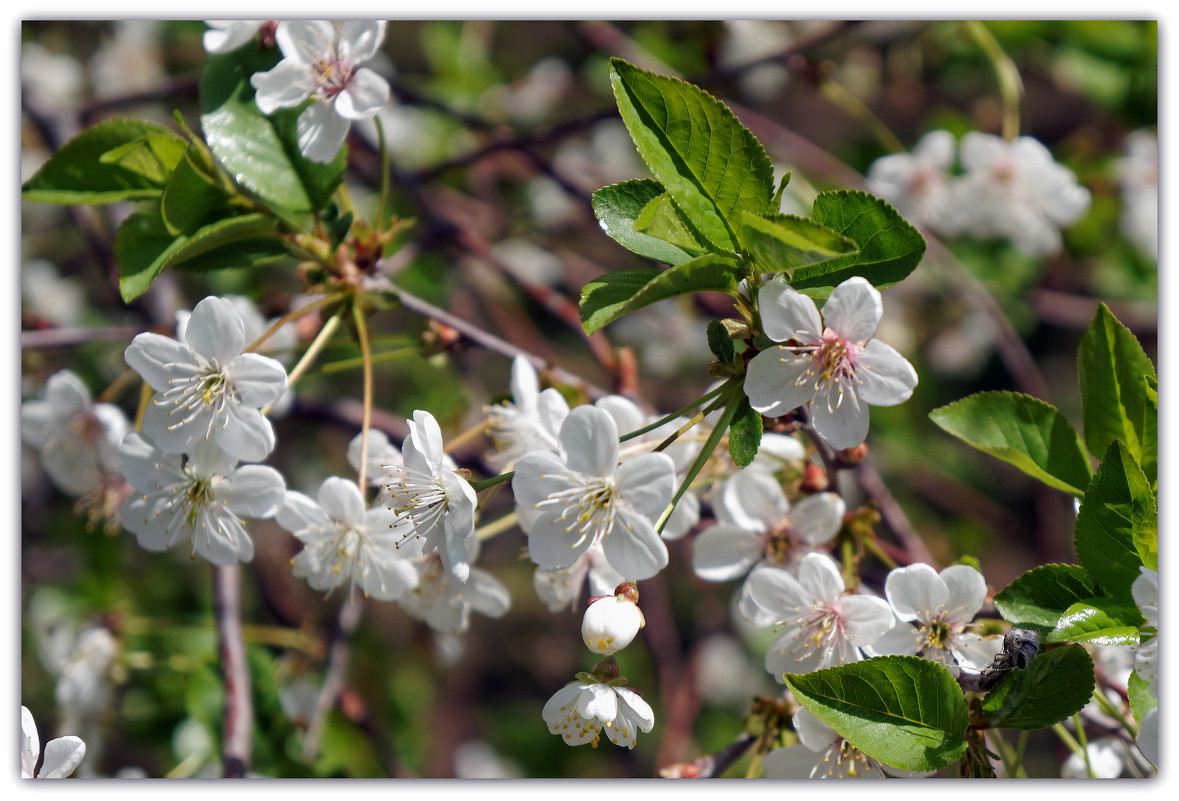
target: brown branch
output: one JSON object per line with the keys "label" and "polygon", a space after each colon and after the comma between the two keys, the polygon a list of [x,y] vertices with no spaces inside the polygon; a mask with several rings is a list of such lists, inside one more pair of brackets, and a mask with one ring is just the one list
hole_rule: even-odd
{"label": "brown branch", "polygon": [[855,476],[860,487],[874,502],[885,524],[904,547],[911,560],[935,565],[933,557],[919,536],[912,527],[903,510],[887,488],[872,462],[867,457],[855,468]]}
{"label": "brown branch", "polygon": [[223,774],[224,778],[243,778],[249,766],[252,749],[253,708],[251,694],[251,685],[242,628],[240,596],[241,572],[240,565],[214,566],[214,612],[220,644],[221,668],[224,683],[225,699],[222,751]]}
{"label": "brown branch", "polygon": [[305,762],[312,763],[318,755],[319,745],[327,718],[343,686],[349,659],[351,638],[361,618],[364,603],[351,598],[344,601],[341,605],[336,629],[330,649],[328,669],[309,725],[304,739],[302,757]]}
{"label": "brown branch", "polygon": [[21,348],[42,349],[73,347],[101,339],[128,340],[145,330],[141,326],[107,326],[93,328],[71,327],[62,327],[38,330],[21,331]]}

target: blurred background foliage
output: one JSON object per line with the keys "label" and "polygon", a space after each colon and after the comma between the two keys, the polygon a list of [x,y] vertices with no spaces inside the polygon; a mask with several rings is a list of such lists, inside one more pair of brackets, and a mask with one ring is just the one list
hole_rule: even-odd
{"label": "blurred background foliage", "polygon": [[[610,55],[690,80],[725,100],[765,144],[779,171],[794,171],[784,207],[806,211],[815,192],[855,182],[889,147],[872,125],[884,125],[906,149],[933,128],[998,133],[1002,113],[992,63],[962,25],[952,22],[760,21],[584,22],[392,21],[383,50],[396,101],[381,116],[393,160],[395,212],[416,222],[401,235],[395,284],[604,388],[628,392],[661,413],[680,407],[708,386],[705,322],[727,311],[724,297],[664,303],[641,311],[587,340],[576,321],[579,287],[603,271],[645,266],[601,233],[588,202],[593,189],[646,173],[617,115],[606,75]],[[580,613],[549,613],[536,597],[518,529],[487,541],[480,562],[510,588],[513,609],[499,621],[475,616],[464,635],[436,634],[392,604],[367,603],[351,651],[351,668],[314,765],[299,758],[308,703],[322,677],[341,594],[323,598],[289,572],[296,541],[271,521],[252,526],[258,554],[247,568],[243,601],[257,718],[252,771],[265,776],[439,776],[472,775],[638,777],[725,747],[741,730],[751,696],[776,687],[760,665],[769,633],[735,630],[730,611],[735,583],[707,584],[690,573],[690,537],[671,545],[671,567],[640,587],[648,628],[618,663],[656,710],[656,728],[634,750],[570,748],[546,731],[539,709],[557,688],[594,662],[579,640]],[[988,21],[987,28],[1019,69],[1025,90],[1020,132],[1040,138],[1093,194],[1090,212],[1066,232],[1066,250],[1044,259],[1026,257],[1005,242],[947,241],[961,267],[923,267],[886,293],[881,336],[912,360],[922,380],[911,402],[873,412],[872,455],[895,498],[940,565],[973,554],[995,591],[1035,564],[1072,560],[1072,501],[940,432],[926,417],[930,409],[983,389],[1026,389],[1004,360],[997,315],[1007,320],[1033,358],[1049,399],[1079,423],[1075,352],[1099,298],[1137,334],[1153,359],[1157,351],[1157,266],[1121,233],[1123,202],[1115,169],[1131,131],[1157,125],[1157,24],[1126,21]],[[147,554],[122,530],[103,533],[50,485],[28,448],[23,451],[21,697],[49,739],[62,719],[47,642],[93,624],[111,629],[120,648],[107,672],[111,699],[84,737],[92,749],[80,773],[107,776],[132,766],[151,776],[216,775],[222,694],[211,614],[210,566],[183,553]],[[49,207],[22,205],[22,329],[35,332],[86,326],[96,330],[64,347],[23,347],[21,397],[37,397],[48,375],[70,366],[97,394],[122,372],[122,352],[135,332],[161,325],[208,294],[247,294],[268,317],[284,311],[301,286],[290,262],[253,272],[169,273],[129,308],[118,299],[111,246],[122,209]],[[70,135],[104,118],[131,115],[171,125],[174,108],[198,129],[197,81],[205,59],[202,22],[52,22],[22,24],[22,170],[24,179]],[[373,315],[374,352],[393,354],[376,366],[377,424],[399,442],[413,409],[430,409],[450,437],[482,420],[482,407],[507,393],[509,361],[476,347],[444,347],[449,332],[401,308]],[[292,488],[311,493],[326,475],[351,475],[343,451],[359,429],[359,348],[340,335],[299,388],[295,409],[276,423],[279,447],[272,457]],[[348,189],[358,209],[375,208],[377,158],[372,125],[351,136]],[[1056,775],[1064,753],[1054,740],[1036,737],[1029,744],[1028,775]],[[478,445],[455,455],[477,467]],[[511,508],[503,496],[484,520]],[[136,392],[119,400],[133,414]]]}

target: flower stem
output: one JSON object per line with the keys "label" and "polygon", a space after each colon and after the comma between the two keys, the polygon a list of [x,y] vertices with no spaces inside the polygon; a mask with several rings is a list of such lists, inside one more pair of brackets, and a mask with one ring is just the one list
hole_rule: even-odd
{"label": "flower stem", "polygon": [[722,384],[709,392],[678,410],[669,414],[658,420],[621,436],[619,440],[621,443],[656,429],[700,406],[718,395],[724,390],[725,386]]}
{"label": "flower stem", "polygon": [[[371,356],[371,364],[377,364],[400,361],[417,356],[420,352],[419,347],[404,347]],[[363,357],[345,359],[324,364],[320,368],[320,373],[331,373],[344,371],[363,365]]]}
{"label": "flower stem", "polygon": [[500,475],[479,481],[475,481],[469,482],[473,489],[477,492],[493,487],[510,480],[514,477],[514,471],[510,471]]}
{"label": "flower stem", "polygon": [[511,512],[476,529],[476,537],[481,541],[489,539],[497,535],[514,527],[518,522],[515,512]]}
{"label": "flower stem", "polygon": [[354,320],[356,324],[358,339],[361,347],[363,363],[363,411],[361,433],[361,451],[358,470],[358,485],[363,493],[366,486],[366,470],[369,447],[368,433],[371,426],[373,379],[372,361],[366,321],[358,303],[352,303],[352,308]]}
{"label": "flower stem", "polygon": [[1117,720],[1125,729],[1132,739],[1137,739],[1138,734],[1137,727],[1127,721],[1120,711],[1115,707],[1105,695],[1100,688],[1095,687],[1093,693],[1093,697],[1104,714]]}
{"label": "flower stem", "polygon": [[1057,723],[1052,726],[1053,731],[1060,739],[1072,752],[1081,756],[1085,763],[1087,773],[1091,779],[1093,776],[1089,762],[1086,748],[1082,748],[1067,730],[1062,723]]}
{"label": "flower stem", "polygon": [[[325,324],[288,376],[288,387],[293,386],[307,370],[335,332],[341,321],[345,309],[341,307]],[[269,410],[268,406],[263,413]]]}
{"label": "flower stem", "polygon": [[338,300],[343,296],[339,292],[321,298],[317,300],[292,310],[277,320],[261,335],[246,347],[242,352],[254,352],[272,335],[285,325],[309,313]]}
{"label": "flower stem", "polygon": [[983,51],[987,57],[995,74],[1003,107],[1002,134],[1005,140],[1012,141],[1019,135],[1020,123],[1020,106],[1024,89],[1018,70],[1012,59],[1008,56],[983,22],[974,20],[963,23],[971,36]]}
{"label": "flower stem", "polygon": [[450,454],[463,445],[472,440],[484,434],[490,425],[490,420],[485,420],[481,423],[476,425],[452,438],[444,449],[445,453]]}

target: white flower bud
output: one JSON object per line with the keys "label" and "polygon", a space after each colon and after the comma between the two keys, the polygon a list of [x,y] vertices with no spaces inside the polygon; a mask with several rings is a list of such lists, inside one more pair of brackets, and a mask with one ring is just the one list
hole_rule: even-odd
{"label": "white flower bud", "polygon": [[582,638],[588,648],[595,653],[606,655],[615,653],[628,645],[634,638],[645,621],[636,603],[626,595],[602,597],[588,606],[583,619],[582,630]]}

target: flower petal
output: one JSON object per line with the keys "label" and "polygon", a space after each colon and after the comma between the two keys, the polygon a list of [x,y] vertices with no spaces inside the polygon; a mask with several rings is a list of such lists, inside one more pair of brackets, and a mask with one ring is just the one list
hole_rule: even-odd
{"label": "flower petal", "polygon": [[882,313],[882,301],[880,292],[861,276],[856,276],[845,281],[833,289],[823,307],[823,320],[826,327],[853,343],[861,343],[871,338],[877,329]]}
{"label": "flower petal", "polygon": [[245,344],[243,321],[232,301],[211,295],[200,301],[193,310],[186,329],[186,342],[197,354],[216,361],[221,366],[227,365],[241,354]]}
{"label": "flower petal", "polygon": [[282,365],[274,359],[254,353],[243,353],[234,358],[227,366],[226,373],[238,394],[240,403],[247,407],[257,408],[276,402],[286,388],[287,374]]}
{"label": "flower petal", "polygon": [[22,742],[21,758],[22,778],[34,778],[36,765],[40,754],[40,744],[39,737],[34,719],[28,708],[22,705],[21,710]]}
{"label": "flower petal", "polygon": [[696,575],[707,581],[725,581],[740,577],[749,571],[762,555],[765,547],[765,539],[763,534],[728,524],[716,524],[702,531],[692,542],[692,567]]}
{"label": "flower petal", "polygon": [[478,568],[471,568],[469,578],[460,591],[463,598],[470,606],[472,610],[489,617],[496,618],[502,617],[510,609],[510,596],[506,587],[490,573]]}
{"label": "flower petal", "polygon": [[767,567],[754,571],[750,576],[747,585],[751,598],[760,608],[780,621],[793,621],[810,611],[813,600],[808,590],[797,579],[784,569]]}
{"label": "flower petal", "polygon": [[366,508],[363,496],[355,482],[339,477],[329,477],[322,482],[317,493],[317,499],[324,512],[332,518],[348,527],[353,527],[364,523],[366,515]]}
{"label": "flower petal", "polygon": [[156,391],[164,391],[168,389],[172,379],[188,379],[193,373],[191,367],[196,361],[195,353],[191,347],[168,337],[150,332],[146,332],[137,335],[125,351],[125,361]]}
{"label": "flower petal", "polygon": [[387,23],[383,20],[348,20],[339,26],[339,52],[342,59],[354,64],[366,61],[377,53],[384,39]]}
{"label": "flower petal", "polygon": [[634,514],[620,508],[613,528],[602,538],[602,548],[611,566],[629,580],[642,580],[654,576],[668,564],[669,555],[666,544],[656,532],[652,523],[647,517]]}
{"label": "flower petal", "polygon": [[298,106],[310,96],[317,86],[308,68],[288,58],[282,61],[269,71],[254,73],[249,80],[255,91],[255,100],[260,111],[268,116],[281,108],[292,108]]}
{"label": "flower petal", "polygon": [[307,68],[313,67],[317,61],[330,55],[335,50],[336,30],[333,24],[322,20],[281,21],[276,27],[275,38],[285,60],[289,60],[294,64]]}
{"label": "flower petal", "polygon": [[560,439],[568,467],[572,470],[583,474],[600,477],[612,475],[618,465],[619,436],[617,426],[608,412],[592,406],[580,406],[572,409],[561,428]]}
{"label": "flower petal", "polygon": [[255,408],[247,408],[238,403],[226,403],[222,426],[214,428],[215,441],[224,451],[243,461],[256,462],[265,459],[275,447],[275,436],[273,426],[267,417]]}
{"label": "flower petal", "polygon": [[646,453],[626,461],[618,467],[615,482],[616,492],[619,500],[628,504],[638,513],[656,520],[669,504],[677,488],[674,465],[670,457],[663,453]]}
{"label": "flower petal", "polygon": [[218,497],[224,499],[229,509],[235,514],[262,519],[274,516],[284,503],[286,492],[285,482],[281,474],[272,467],[261,465],[243,465],[233,472],[223,483],[219,489]]}
{"label": "flower petal", "polygon": [[335,99],[335,112],[345,119],[352,120],[367,119],[376,115],[389,101],[390,91],[388,83],[378,73],[366,68],[360,68],[353,76],[344,90]]}
{"label": "flower petal", "polygon": [[787,515],[790,505],[780,483],[769,473],[759,469],[745,469],[738,472],[724,482],[716,506],[717,519],[751,531],[765,532],[777,526]]}
{"label": "flower petal", "polygon": [[844,580],[838,565],[825,553],[813,552],[803,557],[798,569],[798,581],[808,594],[810,601],[830,605],[835,605],[846,588]]}
{"label": "flower petal", "polygon": [[64,736],[50,741],[45,745],[43,763],[38,778],[64,778],[70,776],[82,761],[86,752],[85,743],[79,738],[75,736]]}
{"label": "flower petal", "polygon": [[890,571],[885,581],[885,594],[891,606],[899,618],[904,621],[929,620],[931,615],[944,606],[949,596],[945,583],[930,565],[922,563],[917,563]]}
{"label": "flower petal", "polygon": [[918,377],[913,367],[900,353],[890,346],[875,339],[868,342],[859,352],[856,359],[855,378],[859,385],[857,393],[860,400],[871,405],[892,406],[908,400],[918,382]]}
{"label": "flower petal", "polygon": [[325,529],[334,529],[333,521],[313,499],[299,492],[287,490],[282,505],[275,514],[275,519],[279,526],[296,535],[306,544],[309,539],[313,540],[318,539]]}
{"label": "flower petal", "polygon": [[329,163],[335,158],[343,145],[351,124],[349,120],[337,115],[333,104],[317,101],[302,111],[296,122],[297,143],[301,153],[310,160],[321,163]]}
{"label": "flower petal", "polygon": [[823,325],[813,300],[781,282],[771,281],[760,288],[758,298],[763,330],[767,337],[777,342],[784,342],[793,339],[807,345],[816,343],[821,339]]}
{"label": "flower petal", "polygon": [[750,360],[744,385],[744,390],[752,407],[757,411],[769,417],[779,417],[809,401],[816,394],[813,382],[800,380],[814,362],[808,354],[796,354],[787,347],[779,346],[759,353]]}
{"label": "flower petal", "polygon": [[839,532],[846,509],[846,505],[837,493],[821,492],[806,498],[791,508],[788,516],[791,528],[798,537],[809,545],[815,546],[827,543]]}
{"label": "flower petal", "polygon": [[842,401],[833,406],[820,396],[808,406],[815,430],[833,449],[841,450],[858,446],[865,441],[869,428],[869,412],[867,404],[861,402],[857,397],[854,390],[848,390],[843,396]]}
{"label": "flower petal", "polygon": [[985,579],[979,571],[968,565],[953,565],[941,571],[939,576],[947,588],[946,606],[947,617],[950,621],[965,622],[972,620],[982,606],[986,598],[987,591]]}

